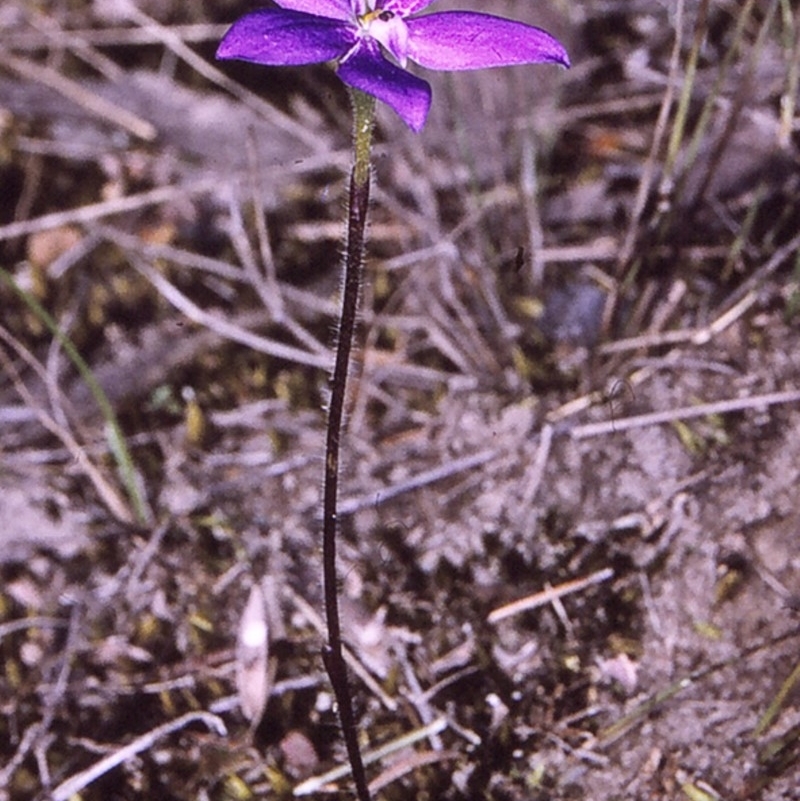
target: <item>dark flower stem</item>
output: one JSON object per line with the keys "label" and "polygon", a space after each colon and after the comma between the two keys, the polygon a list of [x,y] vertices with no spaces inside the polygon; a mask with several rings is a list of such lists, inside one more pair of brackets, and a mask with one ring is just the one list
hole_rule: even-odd
{"label": "dark flower stem", "polygon": [[344,658],[339,613],[336,563],[337,507],[340,445],[350,359],[354,338],[361,288],[370,184],[370,158],[375,101],[371,97],[353,89],[354,125],[354,161],[350,182],[341,312],[328,412],[323,500],[323,578],[328,636],[328,645],[324,655],[325,664],[334,692],[356,790],[359,801],[371,801],[358,741],[355,717]]}

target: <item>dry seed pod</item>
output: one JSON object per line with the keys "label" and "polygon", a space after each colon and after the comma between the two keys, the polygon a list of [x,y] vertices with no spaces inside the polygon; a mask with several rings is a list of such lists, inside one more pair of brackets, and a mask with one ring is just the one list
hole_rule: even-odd
{"label": "dry seed pod", "polygon": [[258,725],[263,715],[270,690],[269,647],[269,630],[264,593],[257,583],[253,586],[239,625],[236,656],[237,667],[236,679],[240,705],[244,715],[254,728]]}

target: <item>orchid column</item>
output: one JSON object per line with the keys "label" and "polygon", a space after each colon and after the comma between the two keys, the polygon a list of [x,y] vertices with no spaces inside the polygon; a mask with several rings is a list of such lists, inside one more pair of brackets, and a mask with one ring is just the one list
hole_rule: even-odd
{"label": "orchid column", "polygon": [[337,701],[358,797],[363,801],[370,799],[358,745],[342,647],[336,588],[336,542],[338,463],[346,385],[361,283],[370,177],[370,151],[375,97],[390,106],[415,133],[425,125],[431,102],[431,85],[405,69],[409,61],[429,69],[453,71],[544,62],[570,66],[564,47],[547,32],[526,24],[482,13],[456,11],[419,15],[434,0],[276,0],[278,5],[245,15],[232,26],[218,48],[217,57],[281,66],[335,61],[338,77],[352,89],[354,113],[354,162],[350,186],[341,317],[328,414],[323,507],[323,545],[324,585],[329,642],[324,658]]}

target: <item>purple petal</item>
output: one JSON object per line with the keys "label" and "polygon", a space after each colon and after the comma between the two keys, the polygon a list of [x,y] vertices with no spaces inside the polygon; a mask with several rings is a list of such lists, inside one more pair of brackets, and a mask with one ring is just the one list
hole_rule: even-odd
{"label": "purple petal", "polygon": [[297,65],[323,62],[342,56],[356,41],[356,30],[352,24],[291,10],[275,9],[264,9],[244,16],[235,22],[222,39],[216,54],[218,59],[237,59],[271,65]]}
{"label": "purple petal", "polygon": [[435,0],[385,0],[381,4],[380,0],[378,4],[380,9],[391,11],[402,17],[407,17],[422,10]]}
{"label": "purple petal", "polygon": [[349,0],[275,0],[276,4],[285,9],[302,12],[313,15],[342,20],[354,20],[353,3]]}
{"label": "purple petal", "polygon": [[408,57],[423,66],[431,69],[454,71],[540,62],[553,62],[569,67],[569,58],[563,46],[545,30],[516,21],[475,12],[441,12],[406,20],[409,32],[409,44]]}
{"label": "purple petal", "polygon": [[424,126],[431,103],[431,90],[428,83],[386,60],[381,54],[377,45],[364,40],[363,45],[355,49],[339,66],[338,75],[346,84],[372,95],[389,105],[413,131],[418,132]]}

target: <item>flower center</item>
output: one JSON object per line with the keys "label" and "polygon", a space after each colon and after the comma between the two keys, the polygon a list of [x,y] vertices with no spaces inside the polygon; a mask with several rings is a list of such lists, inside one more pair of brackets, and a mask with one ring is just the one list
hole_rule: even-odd
{"label": "flower center", "polygon": [[371,24],[372,21],[377,20],[384,22],[388,22],[395,17],[395,13],[389,10],[384,10],[376,9],[365,14],[361,19],[362,23]]}
{"label": "flower center", "polygon": [[376,40],[396,59],[400,66],[405,67],[408,53],[408,31],[405,21],[393,11],[385,9],[378,8],[366,12],[358,17],[358,22],[363,36]]}

